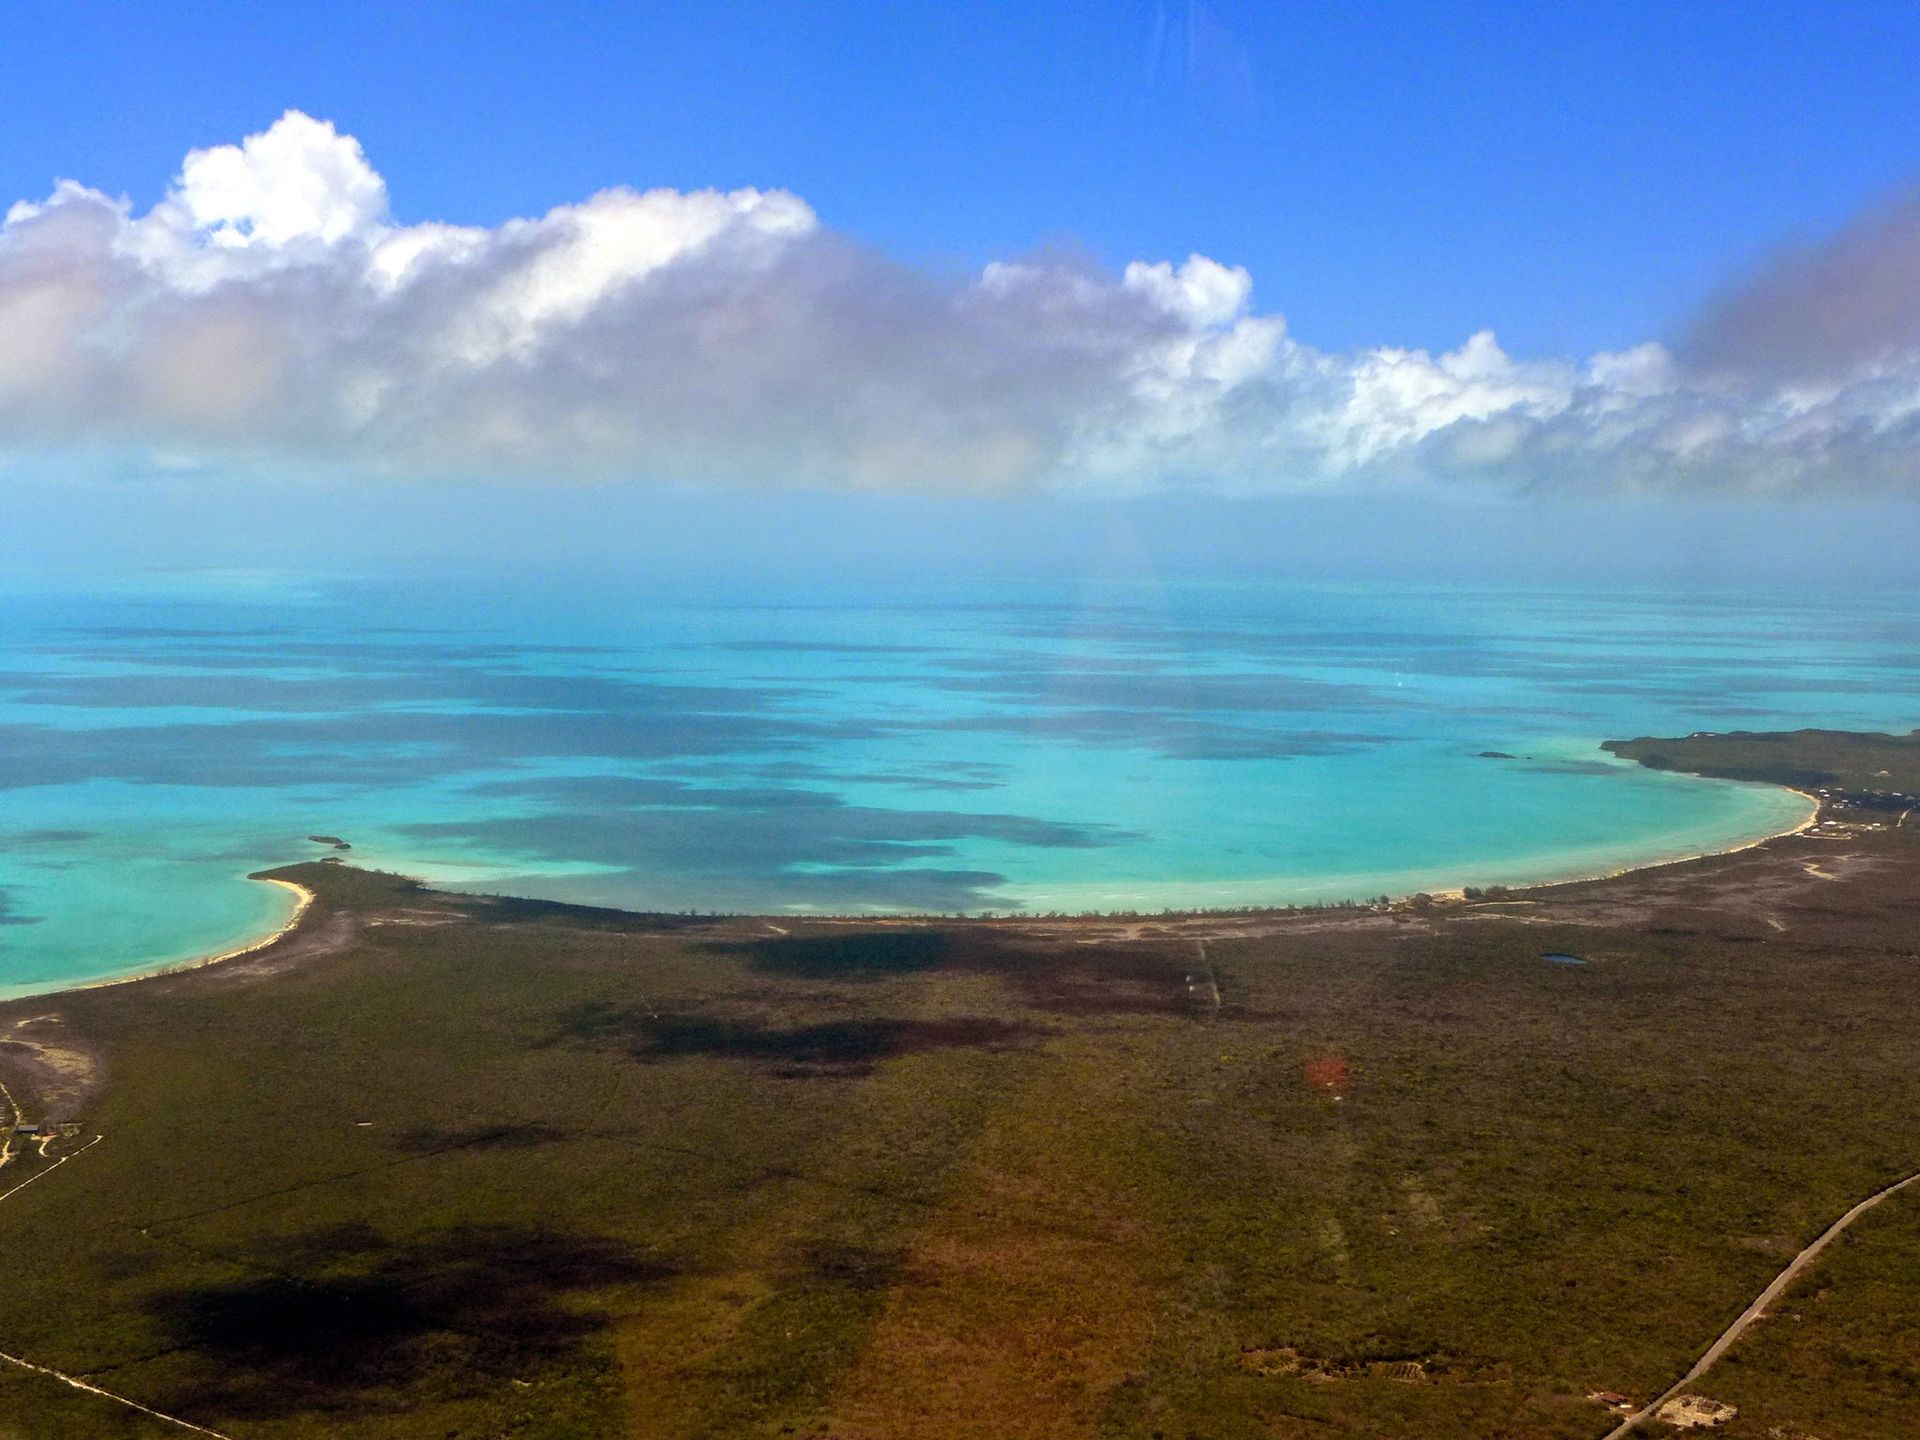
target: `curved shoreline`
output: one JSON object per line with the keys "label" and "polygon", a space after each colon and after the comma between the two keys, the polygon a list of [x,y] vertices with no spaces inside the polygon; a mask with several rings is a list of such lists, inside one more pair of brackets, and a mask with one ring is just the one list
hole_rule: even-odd
{"label": "curved shoreline", "polygon": [[[1374,901],[1384,892],[1395,904],[1423,893],[1441,899],[1461,897],[1467,885],[1489,885],[1516,892],[1604,880],[1668,866],[1739,853],[1806,831],[1820,821],[1823,806],[1820,798],[1796,786],[1760,781],[1730,781],[1693,772],[1663,771],[1717,784],[1760,785],[1799,796],[1809,808],[1797,822],[1724,845],[1659,854],[1630,863],[1603,868],[1574,864],[1564,872],[1507,882],[1487,878],[1487,866],[1470,880],[1449,877],[1399,891],[1364,888],[1358,880],[1350,890],[1315,899],[1226,901],[1213,906],[1171,904],[1160,910],[1148,896],[1133,906],[1078,910],[1051,907],[1069,915],[1152,913],[1172,918],[1230,911],[1235,913],[1280,912],[1305,907]],[[1283,877],[1268,877],[1225,883],[1248,889],[1280,883]],[[1190,891],[1207,883],[1175,882]],[[876,920],[898,912],[873,912]],[[1047,897],[1026,904],[1045,906]]]}
{"label": "curved shoreline", "polygon": [[185,973],[239,958],[261,951],[291,935],[306,917],[317,898],[316,892],[296,882],[262,874],[245,877],[291,891],[295,897],[294,909],[285,921],[271,933],[226,950],[181,961],[175,961],[123,975],[60,986],[56,989],[5,998],[21,999],[36,995],[52,995],[76,991],[100,989]]}
{"label": "curved shoreline", "polygon": [[[1798,795],[1812,807],[1799,823],[1743,843],[1654,862],[1558,880],[1542,882],[1514,888],[1543,888],[1550,885],[1581,883],[1614,878],[1639,871],[1745,852],[1777,840],[1804,833],[1820,822],[1824,805],[1819,797],[1796,786],[1774,785],[1773,787]],[[1702,779],[1716,779],[1692,772],[1667,772],[1694,775]],[[1771,784],[1773,782],[1744,782]]]}
{"label": "curved shoreline", "polygon": [[[289,890],[297,899],[291,915],[273,932],[222,951],[100,979],[1,997],[0,1002],[112,987],[183,974],[258,953],[292,935],[311,913],[317,893],[296,882],[263,873],[246,877]],[[1662,857],[1602,871],[1586,871],[1501,886],[1512,893],[1614,879],[1634,874],[1748,851],[1806,831],[1820,821],[1824,807],[1820,798],[1794,786],[1755,781],[1730,783],[1762,784],[1797,795],[1809,804],[1808,812],[1795,824],[1732,845]],[[1049,916],[1023,911],[997,913],[999,920],[1022,925],[1061,923],[1146,913],[1170,921],[1228,914],[1280,916],[1322,906],[1364,902],[1372,898],[1352,895],[1337,899],[1173,907],[1162,909],[1133,907],[1065,912]],[[869,914],[822,914],[812,918],[891,920],[953,920],[974,918],[959,912],[876,911]],[[1463,886],[1440,886],[1390,896],[1392,903],[1402,903],[1422,892],[1442,901],[1463,899]],[[792,912],[781,912],[779,918],[796,918]]]}

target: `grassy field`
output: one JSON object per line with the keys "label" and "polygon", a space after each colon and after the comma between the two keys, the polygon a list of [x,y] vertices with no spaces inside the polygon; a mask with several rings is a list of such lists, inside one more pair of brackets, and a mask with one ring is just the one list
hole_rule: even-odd
{"label": "grassy field", "polygon": [[[229,966],[0,1007],[0,1072],[27,1110],[81,1121],[82,1133],[0,1170],[1,1208],[0,1349],[240,1440],[807,1436],[878,1437],[1598,1437],[1615,1419],[1588,1394],[1663,1390],[1795,1252],[1859,1197],[1920,1166],[1920,831],[1859,822],[1744,854],[1485,904],[1124,924],[699,922],[440,895],[336,865],[280,871],[321,894],[294,940]],[[1909,1436],[1920,1407],[1920,1205],[1902,1198],[1874,1212],[1700,1388],[1741,1408],[1722,1435],[1797,1440]],[[85,1440],[185,1435],[185,1430],[0,1363],[0,1436]]]}

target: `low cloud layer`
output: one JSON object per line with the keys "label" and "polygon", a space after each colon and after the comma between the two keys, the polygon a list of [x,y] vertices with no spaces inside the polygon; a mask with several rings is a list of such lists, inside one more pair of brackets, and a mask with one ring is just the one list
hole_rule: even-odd
{"label": "low cloud layer", "polygon": [[319,463],[398,475],[604,476],[910,488],[1319,490],[1370,482],[1602,489],[1920,489],[1920,220],[1910,204],[1709,308],[1681,358],[1657,343],[1577,361],[1511,358],[1487,330],[1445,354],[1385,347],[1343,354],[1312,349],[1255,304],[1248,272],[1204,257],[1132,263],[1116,276],[1058,256],[999,261],[970,276],[938,276],[896,263],[825,225],[801,198],[782,191],[612,191],[491,229],[395,221],[385,185],[353,138],[295,111],[259,135],[189,155],[167,198],[148,211],[66,180],[46,200],[14,204],[0,229],[0,451],[132,449],[160,464]]}

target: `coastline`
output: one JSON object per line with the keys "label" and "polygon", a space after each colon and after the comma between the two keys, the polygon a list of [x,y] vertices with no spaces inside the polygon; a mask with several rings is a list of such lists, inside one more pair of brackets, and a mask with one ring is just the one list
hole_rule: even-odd
{"label": "coastline", "polygon": [[[1616,1423],[1587,1397],[1615,1385],[1639,1403],[1669,1386],[1768,1278],[1739,1237],[1792,1235],[1911,1170],[1920,1077],[1910,1062],[1920,994],[1909,982],[1920,897],[1920,828],[1836,785],[1815,837],[1493,902],[1159,920],[831,922],[606,911],[429,892],[394,874],[313,859],[258,873],[317,893],[290,939],[208,974],[4,1007],[5,1077],[33,1122],[80,1123],[46,1158],[110,1133],[48,1181],[29,1214],[32,1247],[86,1284],[16,1287],[2,1317],[12,1333],[105,1335],[91,1362],[193,1403],[216,1427],[272,1407],[312,1337],[294,1329],[289,1350],[227,1344],[291,1295],[333,1295],[348,1268],[382,1286],[521,1268],[615,1284],[606,1325],[655,1349],[732,1324],[749,1347],[692,1393],[670,1374],[658,1394],[732,1415],[760,1403],[759,1377],[796,1355],[898,1358],[978,1317],[998,1337],[966,1402],[987,1405],[1036,1341],[1016,1324],[1030,1295],[1085,1308],[1124,1382],[1140,1325],[1192,1320],[1193,1288],[1153,1258],[1087,1302],[1088,1258],[1135,1234],[1142,1166],[1163,1177],[1152,1214],[1180,1216],[1154,1243],[1211,1245],[1232,1273],[1272,1278],[1286,1310],[1243,1307],[1238,1285],[1201,1296],[1226,1343],[1167,1372],[1171,1387],[1210,1386],[1191,1423],[1216,1426],[1228,1402],[1259,1422],[1277,1394],[1354,1396],[1356,1424],[1469,1440],[1496,1410],[1542,1435]],[[442,1429],[513,1425],[530,1384],[593,1402],[571,1426],[585,1434],[628,1415],[593,1345],[559,1348],[554,1370],[493,1362],[594,1289],[553,1295],[543,1281],[524,1310],[489,1290],[397,1338],[382,1310],[319,1337],[346,1357],[313,1380],[315,1440],[346,1415],[375,1426],[400,1403]],[[691,1216],[672,1253],[721,1253],[749,1226],[779,1239],[738,1272],[759,1318],[709,1286],[687,1300],[633,1237],[639,1212]],[[864,1372],[838,1372],[764,1423],[806,1429],[873,1416]],[[1027,1286],[1010,1313],[994,1266],[930,1290],[904,1255],[939,1260],[956,1232],[972,1250],[1013,1257]],[[1792,825],[1808,799],[1756,791],[1693,849]],[[1562,1233],[1489,1282],[1463,1233],[1532,1236],[1545,1207]],[[1329,1330],[1321,1217],[1354,1215],[1355,1270]],[[153,1337],[113,1318],[174,1313],[195,1301],[164,1373],[140,1369]],[[1322,1162],[1330,1127],[1388,1164],[1356,1208],[1352,1169]],[[405,1390],[365,1400],[365,1345],[406,1347]],[[130,1271],[97,1199],[164,1237]],[[1900,1362],[1878,1295],[1834,1322]],[[1779,1165],[1740,1171],[1743,1135],[1797,1130]],[[1431,1273],[1443,1302],[1404,1321],[1364,1297],[1401,1296]],[[1788,1403],[1828,1367],[1819,1347],[1775,1381]],[[1785,1066],[1812,1014],[1846,1035]],[[556,1243],[544,1226],[558,1184],[583,1194]],[[208,1249],[275,1261],[269,1276],[207,1267]],[[251,892],[259,932],[285,916],[290,890]],[[1052,1196],[1037,1239],[1032,1205],[979,1206],[983,1192]],[[845,1330],[849,1314],[892,1322],[911,1304],[909,1333]],[[1658,1200],[1622,1241],[1618,1195]],[[1349,1369],[1348,1357],[1385,1354],[1393,1370]],[[1414,1344],[1384,1353],[1376,1337],[1397,1326]],[[710,1203],[745,1187],[753,1207]],[[1595,1106],[1596,1093],[1656,1102]]]}
{"label": "coastline", "polygon": [[[294,908],[288,917],[271,933],[218,952],[166,963],[127,974],[61,986],[57,989],[30,993],[34,995],[53,995],[113,987],[190,972],[257,953],[290,936],[306,917],[318,897],[313,890],[295,882],[263,874],[245,877],[290,891],[295,897]],[[6,997],[10,999],[30,998],[22,995]]]}
{"label": "coastline", "polygon": [[[1380,880],[1369,890],[1361,877],[1353,877],[1351,885],[1314,883],[1317,893],[1294,900],[1228,898],[1215,905],[1171,904],[1161,908],[1150,894],[1141,896],[1138,903],[1076,909],[1069,906],[1046,906],[1048,895],[1027,903],[1073,915],[1151,913],[1176,919],[1226,911],[1251,913],[1374,901],[1384,892],[1396,905],[1422,893],[1441,900],[1461,898],[1468,886],[1494,885],[1514,893],[1607,879],[1738,853],[1807,831],[1820,821],[1824,806],[1819,797],[1797,786],[1767,781],[1732,781],[1693,772],[1664,771],[1714,783],[1759,786],[1796,795],[1807,804],[1807,811],[1794,823],[1725,844],[1661,852],[1628,863],[1614,865],[1570,862],[1566,869],[1506,882],[1488,878],[1487,867],[1470,876],[1453,869],[1421,876],[1419,883],[1406,878]],[[1268,892],[1285,881],[1285,877],[1263,877],[1255,880],[1219,882],[1214,889]],[[1166,888],[1178,888],[1188,894],[1207,887],[1207,882],[1174,882]]]}
{"label": "coastline", "polygon": [[[293,912],[272,932],[221,951],[141,969],[126,974],[0,998],[0,1002],[107,988],[184,974],[255,954],[291,936],[311,913],[317,894],[300,883],[260,872],[246,878],[283,888],[296,896]],[[1800,796],[1809,809],[1796,823],[1738,843],[1679,854],[1662,855],[1636,863],[1605,869],[1586,869],[1500,886],[1511,894],[1612,879],[1696,861],[1742,853],[1806,831],[1821,821],[1824,805],[1820,798],[1797,786],[1758,781],[1744,781]],[[996,918],[1024,926],[1052,923],[1069,924],[1090,919],[1144,913],[1172,922],[1224,913],[1281,915],[1319,906],[1366,902],[1374,897],[1352,894],[1333,900],[1270,901],[1209,906],[1191,904],[1154,910],[1149,902],[1136,907],[1118,906],[1041,915],[1028,910],[996,913]],[[870,915],[796,916],[782,912],[777,918],[814,918],[890,920],[950,920],[974,918],[965,915],[924,912],[875,912]],[[1464,884],[1439,884],[1390,894],[1392,904],[1404,904],[1421,893],[1445,903],[1464,900]],[[1717,777],[1670,771],[1709,781]]]}
{"label": "coastline", "polygon": [[[1509,888],[1532,889],[1605,880],[1671,865],[1686,864],[1701,860],[1742,853],[1778,840],[1801,834],[1820,823],[1825,808],[1820,798],[1797,786],[1776,785],[1772,787],[1799,795],[1811,808],[1797,824],[1742,843],[1605,871]],[[1697,776],[1703,780],[1716,777]],[[1678,772],[1693,775],[1697,772]]]}

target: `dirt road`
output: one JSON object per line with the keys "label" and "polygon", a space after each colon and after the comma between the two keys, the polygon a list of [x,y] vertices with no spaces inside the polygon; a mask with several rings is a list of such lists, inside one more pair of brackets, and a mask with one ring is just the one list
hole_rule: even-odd
{"label": "dirt road", "polygon": [[1766,1310],[1792,1285],[1830,1243],[1864,1213],[1906,1188],[1920,1183],[1919,1171],[1861,1200],[1804,1249],[1787,1266],[1708,1349],[1686,1375],[1608,1433],[1604,1440],[1617,1440],[1630,1434],[1634,1426],[1652,1416],[1658,1407],[1695,1384]]}
{"label": "dirt road", "polygon": [[[0,1350],[0,1361],[56,1380],[70,1387],[105,1399],[191,1432],[210,1437],[214,1440],[234,1440],[231,1436],[193,1423],[97,1386],[83,1379]],[[99,1143],[105,1137],[97,1135],[84,1145],[0,1195],[0,1201],[4,1201],[19,1191],[44,1178]]]}

